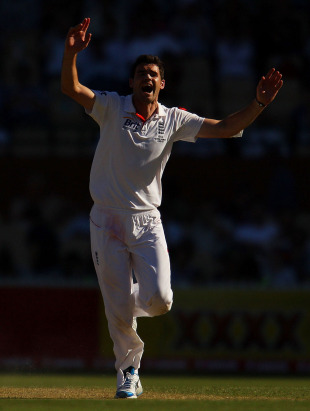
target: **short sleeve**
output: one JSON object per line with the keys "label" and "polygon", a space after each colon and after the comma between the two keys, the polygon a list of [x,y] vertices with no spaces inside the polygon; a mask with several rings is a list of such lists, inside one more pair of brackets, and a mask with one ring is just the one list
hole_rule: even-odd
{"label": "short sleeve", "polygon": [[204,119],[195,114],[185,111],[181,109],[176,109],[176,131],[173,137],[173,141],[181,141],[179,140],[190,142],[195,142],[197,139],[197,135],[203,123]]}
{"label": "short sleeve", "polygon": [[95,102],[93,107],[91,111],[85,109],[85,112],[95,120],[99,125],[103,122],[106,115],[108,111],[112,108],[112,110],[116,108],[119,103],[119,96],[116,92],[112,92],[93,90],[95,94]]}

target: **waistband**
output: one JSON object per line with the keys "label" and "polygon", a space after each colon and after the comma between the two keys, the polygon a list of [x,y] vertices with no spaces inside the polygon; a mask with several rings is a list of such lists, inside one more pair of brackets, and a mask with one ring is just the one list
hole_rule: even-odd
{"label": "waistband", "polygon": [[151,214],[154,215],[159,215],[160,217],[160,213],[157,208],[153,208],[148,210],[120,209],[108,207],[105,207],[101,205],[95,204],[94,203],[91,210],[95,210],[104,214],[121,215],[139,216]]}

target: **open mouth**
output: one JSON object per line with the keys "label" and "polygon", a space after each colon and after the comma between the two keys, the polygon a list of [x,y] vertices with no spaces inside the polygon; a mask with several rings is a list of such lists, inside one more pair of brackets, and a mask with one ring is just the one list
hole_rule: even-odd
{"label": "open mouth", "polygon": [[154,88],[150,85],[146,85],[142,87],[142,91],[146,93],[152,93],[153,89]]}

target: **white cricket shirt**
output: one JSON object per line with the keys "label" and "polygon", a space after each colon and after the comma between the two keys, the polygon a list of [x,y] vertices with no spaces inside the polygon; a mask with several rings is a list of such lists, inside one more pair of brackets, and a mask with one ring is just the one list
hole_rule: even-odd
{"label": "white cricket shirt", "polygon": [[159,104],[157,113],[153,114],[151,118],[144,122],[136,115],[136,111],[132,102],[132,95],[120,96],[114,92],[105,92],[94,91],[96,95],[95,103],[91,112],[85,111],[100,125],[100,138],[95,152],[90,175],[90,192],[94,203],[101,207],[132,211],[146,211],[156,208],[161,204],[162,192],[161,180],[163,172],[170,155],[173,143],[179,140],[194,142],[203,122],[204,118],[177,108],[168,108]]}

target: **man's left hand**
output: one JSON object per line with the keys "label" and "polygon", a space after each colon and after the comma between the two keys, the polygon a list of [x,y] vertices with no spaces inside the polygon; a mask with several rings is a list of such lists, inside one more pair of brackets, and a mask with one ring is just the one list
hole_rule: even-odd
{"label": "man's left hand", "polygon": [[258,101],[262,103],[266,106],[272,102],[276,96],[283,84],[282,75],[279,71],[276,71],[273,67],[267,74],[267,75],[262,77],[258,84],[256,91],[256,97]]}

